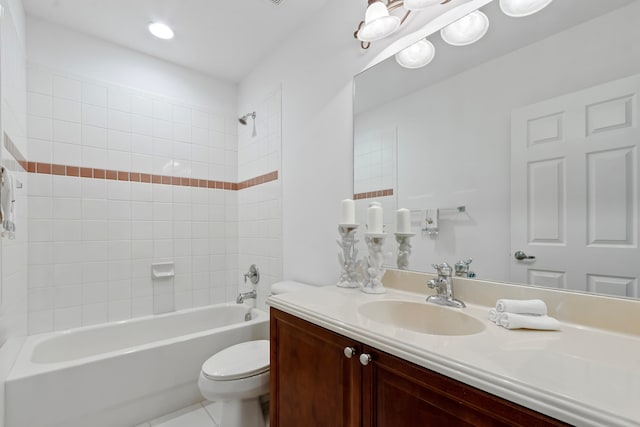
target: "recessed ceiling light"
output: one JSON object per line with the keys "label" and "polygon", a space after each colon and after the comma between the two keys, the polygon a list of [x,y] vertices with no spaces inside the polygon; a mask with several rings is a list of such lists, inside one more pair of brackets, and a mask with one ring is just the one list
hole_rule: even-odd
{"label": "recessed ceiling light", "polygon": [[174,33],[172,29],[168,25],[158,22],[153,22],[148,25],[149,31],[156,37],[167,40],[174,38]]}

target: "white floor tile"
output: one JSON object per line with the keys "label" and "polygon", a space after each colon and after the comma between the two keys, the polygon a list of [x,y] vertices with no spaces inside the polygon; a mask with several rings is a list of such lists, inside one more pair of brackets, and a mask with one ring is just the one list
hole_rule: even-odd
{"label": "white floor tile", "polygon": [[221,404],[220,402],[216,402],[204,401],[202,404],[208,413],[214,420],[217,424],[219,424],[221,417],[220,418],[221,412]]}
{"label": "white floor tile", "polygon": [[200,403],[180,410],[151,421],[150,425],[154,427],[217,427],[216,423],[215,423]]}

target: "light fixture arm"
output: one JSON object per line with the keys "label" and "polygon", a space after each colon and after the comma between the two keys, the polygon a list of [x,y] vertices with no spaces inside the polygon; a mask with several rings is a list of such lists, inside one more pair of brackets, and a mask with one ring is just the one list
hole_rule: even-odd
{"label": "light fixture arm", "polygon": [[[383,2],[386,6],[388,11],[391,12],[403,6],[404,6],[404,0],[368,0],[368,6],[370,6],[374,3],[378,1]],[[353,34],[354,38],[358,39],[358,34],[365,22],[363,19],[358,25],[356,30]],[[412,12],[408,9],[403,16],[400,21],[400,25],[404,24],[404,23]],[[361,40],[360,45],[362,49],[368,49],[372,43],[362,41]],[[439,4],[443,5],[448,3],[452,0],[444,0]]]}

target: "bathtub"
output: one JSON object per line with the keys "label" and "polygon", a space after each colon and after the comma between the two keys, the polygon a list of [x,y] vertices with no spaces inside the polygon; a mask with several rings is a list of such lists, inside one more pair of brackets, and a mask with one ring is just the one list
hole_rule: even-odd
{"label": "bathtub", "polygon": [[[5,427],[120,427],[131,426],[201,401],[197,381],[202,363],[214,353],[226,347],[244,341],[269,338],[268,314],[244,305],[220,304],[172,313],[27,337],[5,384]],[[251,319],[244,320],[248,312]]]}

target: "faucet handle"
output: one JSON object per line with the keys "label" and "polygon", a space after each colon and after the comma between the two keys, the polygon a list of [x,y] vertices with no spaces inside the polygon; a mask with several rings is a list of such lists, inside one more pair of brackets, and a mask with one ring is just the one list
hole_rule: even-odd
{"label": "faucet handle", "polygon": [[432,264],[432,265],[436,270],[439,275],[451,276],[452,269],[451,266],[446,262],[444,262],[440,264]]}

